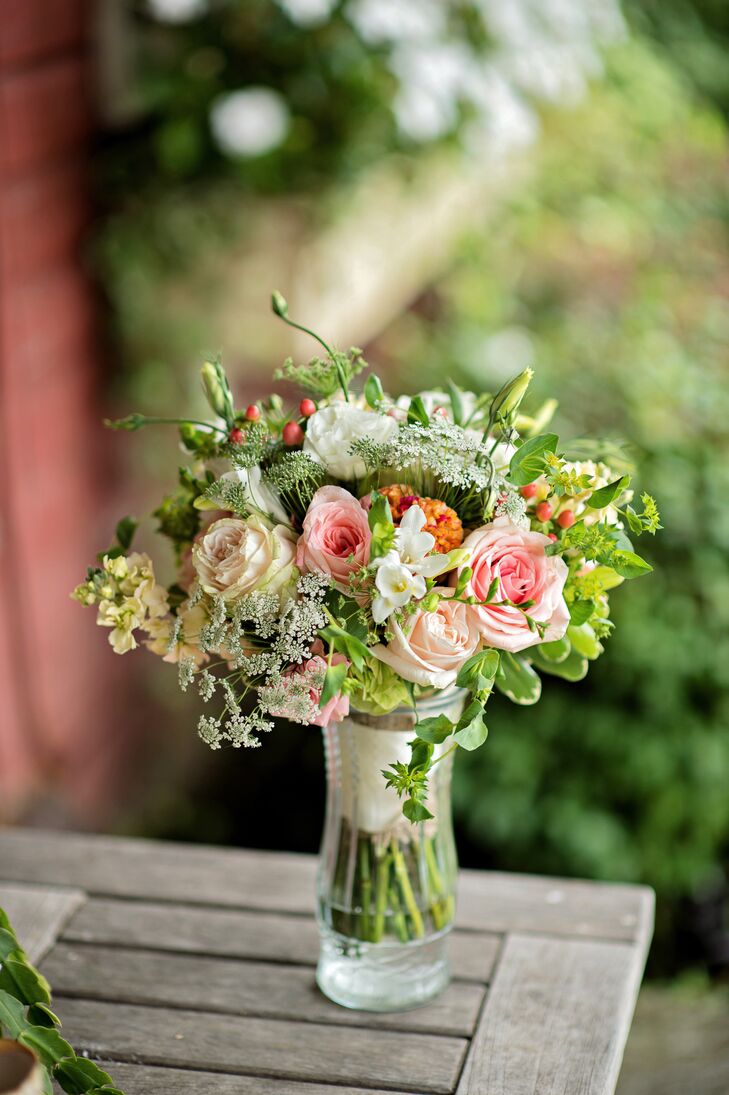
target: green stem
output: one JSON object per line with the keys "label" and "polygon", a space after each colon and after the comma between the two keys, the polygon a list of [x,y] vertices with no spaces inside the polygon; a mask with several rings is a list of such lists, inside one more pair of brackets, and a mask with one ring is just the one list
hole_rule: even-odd
{"label": "green stem", "polygon": [[[203,427],[207,429],[214,430],[223,435],[227,435],[227,429],[218,426],[212,423],[199,420],[150,416],[138,416],[141,420],[137,428],[144,426],[158,424],[195,425]],[[117,426],[112,420],[105,420],[105,425],[113,429],[122,429],[125,427]]]}
{"label": "green stem", "polygon": [[345,401],[349,402],[349,394],[345,376],[342,369],[331,348],[321,337],[312,330],[292,320],[286,315],[277,312],[276,314],[288,325],[293,328],[307,334],[318,342],[325,350],[331,359],[335,366],[340,386],[344,395]]}
{"label": "green stem", "polygon": [[388,879],[390,868],[390,858],[383,848],[375,853],[377,862],[375,876],[375,912],[373,928],[373,942],[381,941],[385,928],[385,921],[388,893]]}
{"label": "green stem", "polygon": [[409,937],[407,925],[405,917],[402,912],[397,891],[397,887],[393,884],[389,890],[389,897],[392,908],[392,925],[397,935],[401,942],[409,942]]}
{"label": "green stem", "polygon": [[424,935],[424,926],[421,913],[415,900],[403,855],[394,837],[391,842],[394,871],[406,908],[411,919],[414,936],[419,938]]}
{"label": "green stem", "polygon": [[359,846],[359,862],[362,915],[362,938],[365,942],[370,939],[370,909],[372,890],[369,856],[369,838],[365,835],[360,837]]}

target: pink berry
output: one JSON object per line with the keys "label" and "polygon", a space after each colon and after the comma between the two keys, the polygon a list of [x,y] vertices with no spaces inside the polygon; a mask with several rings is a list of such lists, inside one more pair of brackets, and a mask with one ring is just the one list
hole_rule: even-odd
{"label": "pink berry", "polygon": [[535,511],[537,519],[541,522],[548,522],[552,516],[553,510],[552,505],[548,502],[545,501],[538,504]]}
{"label": "pink berry", "polygon": [[569,529],[575,522],[576,518],[574,512],[570,510],[564,510],[557,518],[558,525],[563,529]]}
{"label": "pink berry", "polygon": [[230,431],[228,436],[231,443],[238,445],[243,443],[244,439],[244,434],[243,430],[239,427],[235,427]]}
{"label": "pink berry", "polygon": [[558,538],[556,534],[554,533],[548,533],[547,535],[549,540],[553,542],[556,542]]}
{"label": "pink berry", "polygon": [[245,416],[248,421],[255,422],[259,420],[261,415],[260,408],[256,404],[252,404],[247,407]]}
{"label": "pink berry", "polygon": [[284,443],[288,446],[295,446],[301,443],[304,438],[304,433],[300,425],[297,422],[291,421],[286,423],[283,428],[282,435]]}
{"label": "pink berry", "polygon": [[539,489],[537,483],[533,482],[521,487],[520,492],[523,498],[528,499],[534,498],[537,494]]}
{"label": "pink berry", "polygon": [[299,407],[299,411],[302,417],[310,417],[316,412],[317,408],[313,400],[309,398],[305,398],[301,400]]}

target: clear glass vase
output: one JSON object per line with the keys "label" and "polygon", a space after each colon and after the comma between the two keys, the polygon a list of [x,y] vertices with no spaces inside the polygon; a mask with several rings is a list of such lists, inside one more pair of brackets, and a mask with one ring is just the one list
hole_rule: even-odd
{"label": "clear glass vase", "polygon": [[[386,784],[382,771],[395,761],[409,762],[415,720],[412,710],[401,708],[385,716],[371,716],[354,712],[351,717],[324,730],[327,783],[326,818],[318,869],[318,920],[322,942],[316,980],[326,996],[343,1006],[374,1011],[393,1011],[422,1005],[439,993],[448,984],[450,973],[446,943],[454,918],[457,863],[451,816],[451,787],[452,753],[438,762],[430,773],[428,807],[434,819],[412,824],[402,815],[402,802]],[[420,719],[444,713],[457,719],[464,703],[461,691],[451,690],[417,702]],[[448,743],[434,750],[434,759],[447,752]]]}

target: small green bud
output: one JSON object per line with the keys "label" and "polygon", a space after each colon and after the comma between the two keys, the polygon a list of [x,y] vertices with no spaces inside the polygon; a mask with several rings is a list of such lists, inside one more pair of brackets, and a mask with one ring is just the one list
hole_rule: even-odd
{"label": "small green bud", "polygon": [[288,314],[288,304],[286,300],[279,291],[272,291],[271,302],[272,310],[279,318],[286,318]]}
{"label": "small green bud", "polygon": [[208,362],[201,367],[201,375],[204,392],[211,409],[225,421],[227,425],[232,426],[234,419],[234,408],[232,395],[226,374],[219,362]]}
{"label": "small green bud", "polygon": [[422,599],[421,604],[422,609],[427,612],[432,612],[437,610],[440,600],[440,595],[432,590]]}
{"label": "small green bud", "polygon": [[529,367],[504,385],[495,396],[490,407],[490,422],[495,422],[497,418],[510,419],[515,415],[525,395],[533,376],[533,370]]}

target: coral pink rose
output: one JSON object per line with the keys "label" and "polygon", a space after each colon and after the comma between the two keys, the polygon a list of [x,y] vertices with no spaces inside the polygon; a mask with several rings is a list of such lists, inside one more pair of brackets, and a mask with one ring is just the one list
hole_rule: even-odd
{"label": "coral pink rose", "polygon": [[[569,569],[561,557],[545,555],[545,549],[551,542],[546,535],[521,529],[504,517],[499,517],[491,523],[470,533],[462,544],[470,553],[467,563],[473,572],[463,596],[473,595],[481,601],[485,601],[494,578],[499,580],[492,601],[510,601],[515,606],[530,601],[534,603],[524,610],[508,605],[490,604],[469,609],[487,645],[513,653],[545,641],[553,641],[563,636],[569,623],[569,613],[562,594]],[[529,628],[525,612],[535,621],[546,625],[544,637]],[[451,581],[456,584],[460,571],[456,571]]]}
{"label": "coral pink rose", "polygon": [[348,575],[369,563],[371,535],[367,515],[359,501],[345,489],[335,486],[324,486],[317,491],[312,499],[303,523],[303,531],[298,541],[296,560],[298,568],[305,572],[316,571],[331,577],[343,591],[349,592]]}
{"label": "coral pink rose", "polygon": [[442,595],[437,608],[433,613],[421,610],[408,619],[403,628],[393,617],[388,625],[394,636],[388,644],[375,646],[372,651],[378,659],[388,665],[403,679],[419,685],[443,689],[454,683],[459,670],[468,658],[476,652],[480,643],[480,635],[474,618],[467,605],[452,600],[452,590],[438,586],[434,591]]}

